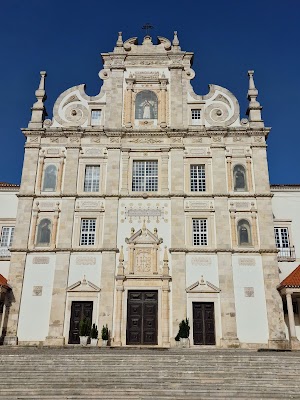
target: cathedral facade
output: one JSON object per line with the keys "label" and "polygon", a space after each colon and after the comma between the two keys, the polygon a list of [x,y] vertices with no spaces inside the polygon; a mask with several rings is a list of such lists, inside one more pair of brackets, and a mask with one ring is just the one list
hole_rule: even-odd
{"label": "cathedral facade", "polygon": [[252,71],[248,71],[249,81],[247,118],[240,118],[239,102],[230,91],[217,85],[210,85],[208,95],[197,95],[190,82],[196,76],[192,68],[193,53],[181,50],[176,31],[172,41],[162,37],[154,45],[150,36],[146,36],[140,45],[135,37],[124,41],[120,33],[114,51],[102,54],[104,66],[99,75],[103,82],[99,95],[92,97],[86,95],[83,85],[75,86],[63,92],[55,102],[52,119],[46,119],[45,100],[45,72],[41,72],[41,79],[28,128],[22,130],[26,138],[24,162],[8,281],[12,289],[6,333],[4,344],[27,344],[62,345],[79,343],[79,321],[86,316],[100,327],[108,325],[111,346],[174,346],[179,324],[185,318],[190,319],[190,346],[204,346],[258,348],[286,348],[287,342],[282,300],[279,292],[278,251],[274,239],[274,226],[266,152],[266,139],[271,129],[264,126]]}

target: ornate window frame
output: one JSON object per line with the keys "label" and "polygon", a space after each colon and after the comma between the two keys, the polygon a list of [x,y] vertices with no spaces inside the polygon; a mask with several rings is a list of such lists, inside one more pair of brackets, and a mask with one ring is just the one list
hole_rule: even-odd
{"label": "ornate window frame", "polygon": [[[187,155],[184,159],[184,184],[185,192],[190,195],[196,195],[201,196],[201,194],[208,194],[212,193],[212,161],[210,157],[187,157]],[[191,165],[204,165],[205,169],[205,191],[191,191]]]}
{"label": "ornate window frame", "polygon": [[[216,247],[215,226],[215,219],[214,212],[206,211],[199,212],[193,211],[188,213],[185,217],[186,221],[186,244],[188,248],[195,249],[201,249],[209,251]],[[207,221],[206,230],[207,228],[207,245],[195,245],[193,241],[193,219],[206,219]]]}
{"label": "ornate window frame", "polygon": [[[77,188],[77,194],[85,196],[89,195],[90,196],[94,194],[100,195],[105,192],[105,181],[107,161],[104,157],[100,158],[94,158],[83,157],[79,159],[78,173]],[[90,192],[84,191],[85,171],[87,166],[100,166],[99,181],[99,191],[95,192]]]}

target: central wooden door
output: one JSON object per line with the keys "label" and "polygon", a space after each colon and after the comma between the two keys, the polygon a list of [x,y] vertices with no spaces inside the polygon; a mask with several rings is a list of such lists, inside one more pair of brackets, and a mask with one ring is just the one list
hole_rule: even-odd
{"label": "central wooden door", "polygon": [[215,330],[214,307],[214,303],[210,302],[193,302],[193,337],[195,345],[215,345]]}
{"label": "central wooden door", "polygon": [[157,345],[157,324],[158,302],[158,291],[128,291],[127,318],[126,345]]}
{"label": "central wooden door", "polygon": [[71,311],[70,326],[69,337],[69,344],[78,344],[80,343],[79,334],[79,328],[80,320],[85,318],[89,319],[90,323],[92,320],[93,302],[89,301],[74,301],[72,302]]}

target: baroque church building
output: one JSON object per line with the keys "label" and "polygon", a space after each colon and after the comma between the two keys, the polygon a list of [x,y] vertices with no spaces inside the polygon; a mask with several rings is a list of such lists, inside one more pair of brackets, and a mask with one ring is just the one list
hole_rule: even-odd
{"label": "baroque church building", "polygon": [[241,118],[238,100],[230,91],[217,85],[210,85],[208,95],[197,95],[190,82],[196,76],[192,68],[193,53],[181,50],[176,31],[173,40],[159,37],[156,45],[147,34],[140,45],[135,37],[124,41],[120,32],[113,52],[101,54],[104,66],[99,75],[103,82],[99,95],[91,97],[86,94],[83,85],[75,86],[63,92],[54,103],[52,120],[46,118],[45,72],[41,72],[41,79],[28,128],[22,130],[26,138],[24,162],[13,243],[10,249],[11,254],[8,281],[11,291],[4,344],[39,344],[60,346],[79,343],[79,322],[85,316],[100,327],[108,325],[111,346],[128,346],[139,345],[173,347],[181,320],[188,318],[191,326],[190,339],[191,346],[206,345],[228,348],[286,348],[288,344],[284,319],[283,303],[279,289],[278,252],[274,238],[274,223],[266,153],[266,139],[271,129],[264,126],[252,71],[248,71],[249,81],[247,118]]}

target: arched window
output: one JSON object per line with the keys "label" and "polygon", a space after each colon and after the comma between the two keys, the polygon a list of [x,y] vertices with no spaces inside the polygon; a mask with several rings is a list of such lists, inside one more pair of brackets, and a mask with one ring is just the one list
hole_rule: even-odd
{"label": "arched window", "polygon": [[51,236],[51,221],[48,219],[42,219],[39,223],[38,227],[37,236],[37,245],[40,246],[47,246],[50,244]]}
{"label": "arched window", "polygon": [[55,191],[56,189],[57,168],[55,165],[54,165],[48,165],[45,170],[44,175],[43,187],[43,191]]}
{"label": "arched window", "polygon": [[244,219],[243,219],[239,221],[237,226],[238,236],[238,241],[240,246],[247,245],[251,245],[252,241],[251,234],[251,229],[250,225],[248,221]]}
{"label": "arched window", "polygon": [[158,102],[156,94],[152,91],[146,90],[147,91],[142,91],[137,94],[135,102],[135,119],[157,119]]}
{"label": "arched window", "polygon": [[237,191],[245,191],[247,190],[246,173],[245,167],[242,165],[235,165],[233,172],[234,182],[234,190]]}

